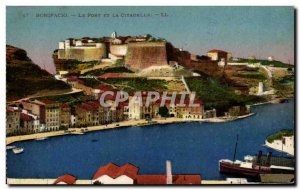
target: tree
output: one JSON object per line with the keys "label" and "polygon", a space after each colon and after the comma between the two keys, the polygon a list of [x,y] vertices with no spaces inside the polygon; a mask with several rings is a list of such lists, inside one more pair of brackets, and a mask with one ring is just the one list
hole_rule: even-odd
{"label": "tree", "polygon": [[153,36],[151,34],[147,34],[146,37],[148,39],[149,39]]}
{"label": "tree", "polygon": [[167,107],[165,106],[159,108],[159,112],[158,112],[161,117],[169,117],[169,111]]}

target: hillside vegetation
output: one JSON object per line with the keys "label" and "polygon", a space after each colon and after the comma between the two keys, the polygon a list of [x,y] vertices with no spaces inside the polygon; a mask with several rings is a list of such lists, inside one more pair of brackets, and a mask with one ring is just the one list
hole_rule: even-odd
{"label": "hillside vegetation", "polygon": [[244,63],[261,63],[261,65],[271,66],[269,65],[271,65],[275,67],[290,68],[294,67],[295,66],[286,63],[280,62],[282,61],[274,60],[273,61],[258,59],[253,60],[251,59],[245,59],[239,58],[241,59],[233,61],[231,62]]}
{"label": "hillside vegetation", "polygon": [[70,91],[70,86],[65,83],[61,81],[56,80],[53,76],[46,71],[41,69],[39,66],[35,65],[27,55],[26,51],[22,49],[7,45],[6,48],[6,82],[7,80],[6,87],[7,91],[6,93],[8,101],[16,100],[22,98],[32,95],[42,90],[52,91],[53,90],[66,91]]}
{"label": "hillside vegetation", "polygon": [[282,138],[282,137],[286,136],[290,136],[294,135],[294,134],[293,130],[289,130],[285,129],[286,130],[282,130],[277,133],[274,134],[269,136],[268,138],[267,136],[267,141],[270,143],[274,142],[274,140],[281,140]]}
{"label": "hillside vegetation", "polygon": [[233,88],[232,88],[223,80],[211,77],[204,78],[202,77],[192,77],[190,78],[186,78],[186,81],[191,91],[195,91],[198,98],[199,98],[205,102],[205,108],[208,109],[213,109],[213,108],[217,109],[218,113],[221,113],[228,110],[232,106],[252,104],[257,102],[264,101],[264,99],[260,97],[247,95],[239,95],[235,93]]}

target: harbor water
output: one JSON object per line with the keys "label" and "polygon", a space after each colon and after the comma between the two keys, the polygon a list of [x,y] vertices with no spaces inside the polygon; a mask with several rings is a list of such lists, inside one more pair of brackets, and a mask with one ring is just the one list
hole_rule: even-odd
{"label": "harbor water", "polygon": [[245,155],[255,155],[260,149],[265,153],[272,151],[273,155],[282,155],[283,154],[269,149],[263,146],[266,137],[282,129],[293,129],[294,125],[294,100],[290,100],[288,103],[276,104],[268,104],[252,107],[252,111],[257,114],[247,118],[229,122],[221,123],[192,122],[161,125],[154,125],[142,127],[130,127],[99,131],[88,133],[84,135],[73,135],[53,137],[48,139],[39,141],[33,140],[13,143],[12,145],[25,148],[22,154],[16,155],[10,150],[7,151],[7,177],[12,178],[56,178],[67,173],[75,175],[80,179],[91,179],[96,170],[100,167],[110,162],[120,165],[131,163],[139,167],[139,174],[164,174],[166,171],[165,160],[172,160],[172,174],[201,174],[203,179],[223,179],[227,176],[219,173],[218,162],[221,159],[233,159],[234,149],[237,134],[239,137],[236,158],[242,160]]}

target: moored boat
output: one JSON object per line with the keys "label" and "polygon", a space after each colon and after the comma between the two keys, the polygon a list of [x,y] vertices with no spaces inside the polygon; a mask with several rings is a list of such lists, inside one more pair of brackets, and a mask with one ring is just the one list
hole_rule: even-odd
{"label": "moored boat", "polygon": [[71,134],[76,135],[82,135],[86,133],[81,132],[71,132]]}
{"label": "moored boat", "polygon": [[16,148],[16,146],[8,146],[10,145],[6,146],[6,150],[10,150]]}
{"label": "moored boat", "polygon": [[48,138],[46,137],[43,137],[39,138],[34,139],[40,141],[42,140],[46,140]]}
{"label": "moored boat", "polygon": [[[266,157],[262,155],[262,151],[259,151],[259,152],[256,159],[254,156],[247,155],[244,158],[245,161],[235,160],[235,157],[237,148],[238,136],[237,138],[233,160],[223,159],[222,158],[219,162],[219,169],[220,173],[226,173],[255,178],[259,178],[260,174],[292,174],[295,172],[294,167],[293,161],[288,159],[289,158],[282,158],[278,157],[273,159],[275,161],[271,161],[271,153],[269,152]],[[279,163],[278,160],[282,160]]]}
{"label": "moored boat", "polygon": [[[233,161],[224,159],[219,161],[219,169],[221,173],[227,173],[256,178],[261,174],[292,174],[295,172],[292,160],[288,161],[290,159],[286,158],[274,157],[274,161],[272,163],[271,158],[271,153],[268,153],[265,160],[263,160],[262,152],[260,151],[257,157],[257,159],[253,158],[248,160],[246,158],[248,157],[244,157],[245,161],[241,161],[237,160]],[[280,165],[276,160],[277,160],[282,161]]]}
{"label": "moored boat", "polygon": [[14,148],[11,150],[15,153],[13,154],[19,154],[23,152],[24,150],[24,148],[20,147],[16,147],[18,148]]}

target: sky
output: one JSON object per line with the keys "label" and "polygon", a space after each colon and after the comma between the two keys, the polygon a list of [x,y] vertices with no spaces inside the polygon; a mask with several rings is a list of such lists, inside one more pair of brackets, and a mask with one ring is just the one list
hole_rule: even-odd
{"label": "sky", "polygon": [[[175,47],[182,48],[198,55],[204,55],[211,49],[221,49],[232,53],[233,57],[246,57],[254,55],[258,58],[265,59],[271,55],[276,59],[284,62],[294,64],[294,7],[266,7],[262,6],[258,7],[128,7],[69,7],[65,6],[55,7],[43,7],[7,7],[6,12],[6,44],[12,45],[26,50],[29,56],[33,61],[36,64],[52,73],[56,72],[52,57],[53,51],[58,48],[58,42],[68,38],[95,37],[110,36],[113,31],[116,31],[119,36],[151,34],[156,37],[160,37],[165,39],[172,43]],[[65,17],[55,17],[54,14],[58,14]],[[137,18],[134,14],[140,14]]]}

